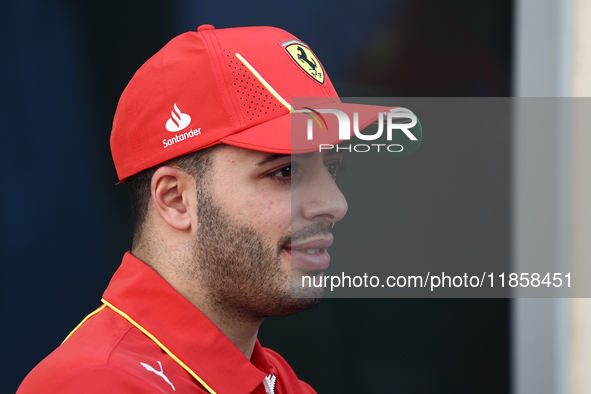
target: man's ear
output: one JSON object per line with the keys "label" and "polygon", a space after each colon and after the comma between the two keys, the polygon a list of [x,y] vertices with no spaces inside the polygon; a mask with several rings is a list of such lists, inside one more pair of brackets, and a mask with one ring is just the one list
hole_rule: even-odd
{"label": "man's ear", "polygon": [[191,200],[195,200],[191,197],[195,189],[194,178],[189,174],[177,168],[166,166],[162,166],[153,175],[151,183],[151,194],[156,210],[161,218],[171,227],[177,230],[182,231],[189,229],[191,224]]}

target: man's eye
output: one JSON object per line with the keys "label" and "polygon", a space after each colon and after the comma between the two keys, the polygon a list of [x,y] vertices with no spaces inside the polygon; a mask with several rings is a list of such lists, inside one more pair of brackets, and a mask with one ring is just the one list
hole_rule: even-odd
{"label": "man's eye", "polygon": [[271,176],[280,181],[289,182],[291,181],[291,175],[292,167],[291,162],[290,164],[276,170],[269,174]]}
{"label": "man's eye", "polygon": [[338,174],[342,172],[344,168],[344,167],[343,163],[337,163],[339,162],[335,163],[332,163],[325,166],[330,175],[336,180]]}

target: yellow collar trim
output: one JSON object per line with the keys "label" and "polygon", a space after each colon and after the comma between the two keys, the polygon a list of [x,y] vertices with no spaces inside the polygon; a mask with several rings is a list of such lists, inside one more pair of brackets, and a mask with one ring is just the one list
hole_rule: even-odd
{"label": "yellow collar trim", "polygon": [[68,335],[62,343],[64,342],[76,331],[90,318],[105,308],[108,307],[120,315],[137,328],[155,343],[176,362],[192,376],[211,394],[217,394],[214,390],[207,385],[203,379],[202,379],[184,363],[165,346],[153,335],[136,322],[124,312],[114,306],[104,299],[101,299],[103,305],[83,319],[81,323]]}

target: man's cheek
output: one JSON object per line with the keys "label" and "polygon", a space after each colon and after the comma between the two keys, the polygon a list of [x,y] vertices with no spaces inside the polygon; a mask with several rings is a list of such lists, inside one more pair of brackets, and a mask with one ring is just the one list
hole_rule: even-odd
{"label": "man's cheek", "polygon": [[[238,206],[235,206],[231,216],[248,226],[261,227],[284,227],[286,224],[288,227],[291,220],[291,204],[279,203],[273,200],[262,200],[244,202]],[[226,211],[229,211],[226,206]]]}

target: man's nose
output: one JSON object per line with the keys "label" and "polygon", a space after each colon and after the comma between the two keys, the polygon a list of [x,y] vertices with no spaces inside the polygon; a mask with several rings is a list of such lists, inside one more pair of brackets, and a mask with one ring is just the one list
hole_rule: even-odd
{"label": "man's nose", "polygon": [[323,166],[321,169],[316,170],[311,178],[304,188],[297,193],[293,198],[300,199],[299,203],[302,205],[302,210],[304,218],[310,221],[324,221],[328,223],[333,223],[342,219],[345,215],[348,209],[348,205],[345,197],[340,190],[332,176]]}

